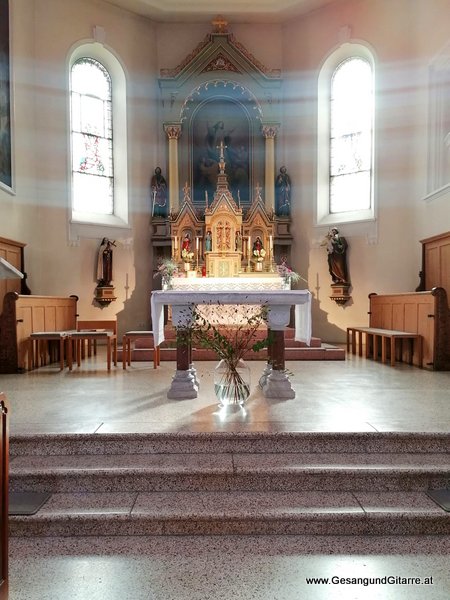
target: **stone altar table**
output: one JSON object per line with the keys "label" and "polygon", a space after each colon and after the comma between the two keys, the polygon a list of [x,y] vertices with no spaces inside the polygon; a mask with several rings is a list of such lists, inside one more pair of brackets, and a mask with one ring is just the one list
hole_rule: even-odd
{"label": "stone altar table", "polygon": [[[223,304],[268,305],[268,327],[273,333],[274,341],[270,349],[270,357],[271,365],[266,367],[264,374],[266,382],[263,386],[263,394],[269,398],[295,398],[295,393],[285,372],[284,328],[289,324],[291,306],[295,305],[295,339],[309,345],[311,337],[311,293],[307,290],[259,290],[223,291],[218,290],[204,291],[166,290],[168,291],[153,291],[151,298],[152,325],[155,347],[164,342],[164,305],[172,306],[172,322],[176,329],[189,327],[191,306],[202,304]],[[171,399],[182,399],[197,398],[198,384],[191,359],[191,350],[187,341],[182,336],[177,339],[177,365],[176,372],[167,395]]]}

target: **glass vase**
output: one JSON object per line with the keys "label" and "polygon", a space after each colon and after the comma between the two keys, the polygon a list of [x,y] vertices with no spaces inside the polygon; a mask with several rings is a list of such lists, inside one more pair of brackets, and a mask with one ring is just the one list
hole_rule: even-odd
{"label": "glass vase", "polygon": [[172,289],[173,286],[172,281],[172,277],[168,275],[163,275],[162,278],[162,290],[168,290]]}
{"label": "glass vase", "polygon": [[250,369],[244,361],[240,359],[234,368],[226,361],[222,359],[215,368],[214,373],[214,386],[216,396],[221,406],[240,406],[244,405],[250,393]]}

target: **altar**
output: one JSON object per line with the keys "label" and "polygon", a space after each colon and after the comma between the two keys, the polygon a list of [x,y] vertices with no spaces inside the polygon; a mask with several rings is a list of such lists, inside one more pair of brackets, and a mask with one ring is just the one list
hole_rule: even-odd
{"label": "altar", "polygon": [[219,291],[266,290],[279,290],[284,289],[284,280],[277,274],[272,274],[269,276],[252,276],[240,275],[236,277],[187,277],[173,278],[172,285],[172,290],[195,291],[210,291],[215,290]]}
{"label": "altar", "polygon": [[[294,398],[295,394],[285,370],[284,345],[284,329],[289,324],[291,306],[295,306],[295,339],[310,344],[311,336],[311,293],[307,290],[292,291],[288,290],[218,290],[214,289],[191,291],[181,290],[153,291],[151,299],[151,310],[155,347],[164,342],[164,306],[170,306],[172,310],[172,322],[175,328],[187,328],[191,322],[191,307],[198,305],[266,305],[268,309],[268,326],[274,337],[271,353],[271,364],[265,367],[265,384],[263,388],[264,395],[269,398]],[[199,384],[196,377],[195,368],[190,360],[191,352],[186,336],[182,336],[177,339],[177,368],[167,396],[172,399],[197,398]]]}

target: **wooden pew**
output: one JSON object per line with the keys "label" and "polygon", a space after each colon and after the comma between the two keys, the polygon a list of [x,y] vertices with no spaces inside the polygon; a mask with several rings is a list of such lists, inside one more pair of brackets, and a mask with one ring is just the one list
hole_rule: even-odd
{"label": "wooden pew", "polygon": [[381,338],[382,359],[386,360],[387,348],[387,340],[391,341],[390,349],[391,364],[395,364],[395,339],[412,339],[412,349],[401,348],[399,359],[404,360],[406,354],[413,364],[429,369],[438,370],[450,370],[450,314],[446,291],[439,286],[429,291],[396,294],[380,295],[373,293],[369,295],[370,306],[369,313],[369,327],[348,327],[347,332],[347,351],[362,354],[363,335],[366,339],[366,355],[378,359],[378,349],[377,338]]}
{"label": "wooden pew", "polygon": [[9,425],[8,406],[6,396],[0,392],[0,600],[8,600],[8,488],[9,452]]}
{"label": "wooden pew", "polygon": [[24,371],[28,362],[29,344],[30,335],[35,332],[76,330],[78,297],[74,295],[67,297],[27,295],[20,295],[15,292],[10,292],[5,295],[3,306],[3,311],[0,317],[0,373],[15,373]]}

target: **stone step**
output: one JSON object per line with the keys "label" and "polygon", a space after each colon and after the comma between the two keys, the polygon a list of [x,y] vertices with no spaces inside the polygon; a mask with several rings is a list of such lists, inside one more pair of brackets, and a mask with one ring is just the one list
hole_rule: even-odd
{"label": "stone step", "polygon": [[[307,348],[309,347],[285,348],[285,360],[345,360],[345,350],[340,348],[327,345],[322,345],[321,347]],[[131,357],[132,362],[153,362],[153,350],[148,348],[136,348],[132,350]],[[193,348],[193,352],[192,356],[194,361],[218,361],[216,353],[212,350],[201,348]],[[160,361],[176,361],[176,349],[162,346],[160,350]],[[245,357],[245,361],[252,360],[267,360],[267,350],[264,349],[258,352],[249,352]],[[122,352],[119,348],[118,355],[118,361],[122,362]]]}
{"label": "stone step", "polygon": [[258,453],[250,454],[226,453],[190,454],[172,453],[168,454],[135,454],[20,456],[12,458],[10,462],[10,491],[63,492],[67,493],[86,492],[111,492],[196,491],[201,492],[220,491],[224,492],[245,491],[322,491],[326,492],[361,491],[422,491],[446,487],[450,474],[448,454],[414,453],[393,454],[327,453]]}
{"label": "stone step", "polygon": [[[294,340],[295,331],[292,327],[285,330],[285,356],[286,360],[345,360],[345,349],[321,342],[320,338],[312,338],[309,347],[303,342]],[[135,341],[131,356],[132,361],[141,362],[153,362],[153,342],[151,338],[142,338]],[[176,361],[176,336],[175,329],[170,326],[166,326],[165,331],[165,340],[161,346],[161,352],[160,356],[162,361]],[[211,350],[193,347],[193,360],[213,360],[217,361],[217,355]],[[244,360],[267,360],[267,350],[264,349],[258,352],[249,351]],[[266,334],[266,329],[261,329],[257,334],[258,339],[262,339]],[[118,349],[118,360],[122,362],[122,348]]]}
{"label": "stone step", "polygon": [[10,456],[12,460],[15,456],[82,455],[157,454],[208,454],[212,453],[251,454],[268,453],[273,454],[296,453],[342,454],[344,456],[355,453],[385,455],[392,454],[450,454],[450,433],[403,432],[245,432],[188,432],[133,433],[129,434],[115,433],[89,434],[23,434],[10,436]]}
{"label": "stone step", "polygon": [[450,531],[450,514],[442,510],[422,492],[399,493],[385,492],[276,492],[242,491],[234,493],[185,491],[140,493],[126,492],[83,494],[54,494],[34,516],[11,516],[9,520],[10,536],[38,537],[69,536],[225,535],[286,534],[329,535],[448,535]]}

